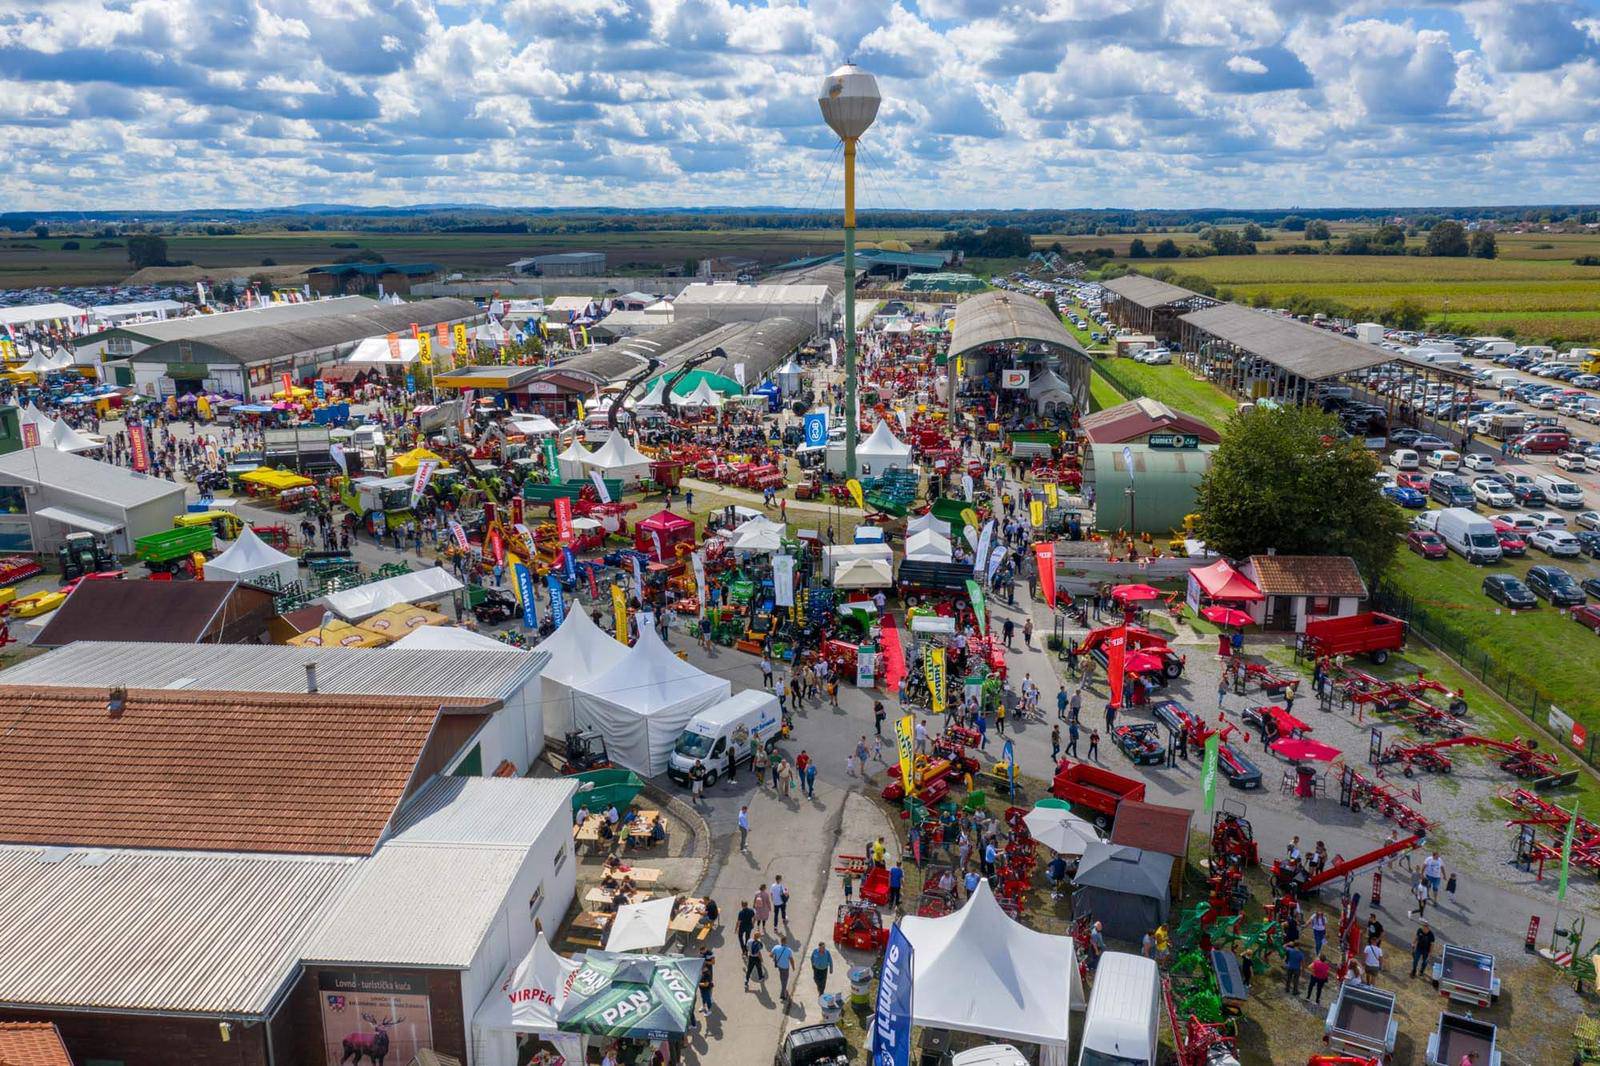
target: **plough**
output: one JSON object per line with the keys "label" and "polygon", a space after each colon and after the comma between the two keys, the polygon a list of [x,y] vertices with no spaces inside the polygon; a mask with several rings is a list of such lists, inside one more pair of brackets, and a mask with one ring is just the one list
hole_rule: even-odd
{"label": "plough", "polygon": [[1511,741],[1503,741],[1474,734],[1425,742],[1396,741],[1385,748],[1379,757],[1380,765],[1401,764],[1404,776],[1409,777],[1418,769],[1430,773],[1451,773],[1453,760],[1444,752],[1451,748],[1482,747],[1498,753],[1502,756],[1498,764],[1501,769],[1519,778],[1527,779],[1547,776],[1557,771],[1558,759],[1553,753],[1538,750],[1536,742],[1518,738]]}
{"label": "plough", "polygon": [[[1576,817],[1570,858],[1572,865],[1600,874],[1600,825],[1568,811],[1525,788],[1516,788],[1501,793],[1501,798],[1522,816],[1508,820],[1508,826],[1531,826],[1549,828],[1552,841],[1564,840],[1569,823]],[[1532,840],[1529,844],[1526,858],[1539,864],[1537,879],[1542,880],[1544,865],[1547,861],[1560,865],[1562,848]]]}

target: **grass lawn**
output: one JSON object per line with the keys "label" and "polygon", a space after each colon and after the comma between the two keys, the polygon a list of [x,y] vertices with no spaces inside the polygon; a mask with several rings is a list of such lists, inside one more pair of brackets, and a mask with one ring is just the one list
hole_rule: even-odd
{"label": "grass lawn", "polygon": [[1149,396],[1173,408],[1197,417],[1219,429],[1235,411],[1235,401],[1218,387],[1195,377],[1181,366],[1174,364],[1152,366],[1138,363],[1131,359],[1118,357],[1104,360],[1099,364],[1136,395]]}
{"label": "grass lawn", "polygon": [[1108,379],[1097,373],[1090,373],[1090,409],[1097,411],[1116,406],[1126,399]]}

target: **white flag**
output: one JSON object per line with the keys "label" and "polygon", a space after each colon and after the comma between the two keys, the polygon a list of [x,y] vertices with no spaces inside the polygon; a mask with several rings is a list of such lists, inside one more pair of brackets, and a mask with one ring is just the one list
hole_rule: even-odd
{"label": "white flag", "polygon": [[786,555],[776,555],[772,561],[774,580],[775,606],[791,608],[794,604],[794,558]]}
{"label": "white flag", "polygon": [[612,502],[610,495],[603,478],[598,470],[591,470],[591,478],[597,490],[598,495],[601,502],[607,504]]}

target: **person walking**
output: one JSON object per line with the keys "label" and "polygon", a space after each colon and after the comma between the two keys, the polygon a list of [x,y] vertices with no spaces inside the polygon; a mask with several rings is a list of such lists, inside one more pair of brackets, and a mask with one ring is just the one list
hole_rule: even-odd
{"label": "person walking", "polygon": [[1098,731],[1091,730],[1088,751],[1088,760],[1099,762],[1098,749],[1100,735]]}
{"label": "person walking", "polygon": [[766,883],[762,883],[753,897],[752,906],[755,913],[755,929],[758,936],[765,935],[772,912],[772,895]]}
{"label": "person walking", "polygon": [[1315,1002],[1320,1005],[1321,995],[1331,972],[1330,964],[1319,954],[1315,960],[1309,965],[1305,997],[1307,1001]]}
{"label": "person walking", "polygon": [[708,950],[704,953],[700,976],[697,983],[704,1013],[708,1018],[712,1012],[713,1004],[714,970],[712,953]]}
{"label": "person walking", "polygon": [[1425,876],[1419,872],[1416,876],[1411,891],[1416,903],[1415,910],[1408,911],[1408,917],[1415,916],[1421,918],[1429,901],[1429,888]]}
{"label": "person walking", "polygon": [[1078,757],[1078,745],[1080,733],[1080,727],[1077,721],[1070,721],[1068,725],[1068,742],[1065,749],[1067,755],[1075,758]]}
{"label": "person walking", "polygon": [[817,774],[817,766],[814,760],[812,763],[807,766],[804,776],[804,785],[808,798],[815,798],[815,782]]}
{"label": "person walking", "polygon": [[789,980],[793,959],[793,952],[784,939],[780,937],[770,951],[779,981],[780,1000],[787,1003],[790,998]]}
{"label": "person walking", "polygon": [[833,967],[833,958],[826,945],[825,941],[818,941],[816,947],[809,955],[814,981],[819,997],[824,994],[828,975]]}
{"label": "person walking", "polygon": [[736,915],[736,937],[742,953],[745,949],[747,942],[753,934],[755,919],[755,911],[749,901],[741,901],[740,909]]}
{"label": "person walking", "polygon": [[980,750],[986,750],[987,742],[987,728],[988,726],[987,717],[981,708],[976,715],[974,721],[974,725],[979,735],[979,746]]}
{"label": "person walking", "polygon": [[1051,748],[1052,752],[1051,761],[1052,766],[1058,761],[1061,748],[1061,733],[1059,724],[1052,725],[1051,738]]}
{"label": "person walking", "polygon": [[1023,639],[1025,648],[1032,650],[1031,640],[1034,630],[1034,624],[1032,618],[1030,617],[1024,620],[1023,631]]}
{"label": "person walking", "polygon": [[1431,951],[1435,941],[1435,936],[1428,922],[1424,921],[1420,924],[1414,937],[1412,948],[1411,977],[1429,978]]}
{"label": "person walking", "polygon": [[1080,721],[1082,705],[1082,693],[1081,688],[1075,689],[1070,700],[1068,718],[1070,722],[1075,723]]}
{"label": "person walking", "polygon": [[1069,696],[1063,684],[1058,690],[1058,694],[1056,699],[1058,720],[1065,721],[1067,716],[1067,710],[1069,703]]}
{"label": "person walking", "polygon": [[782,760],[779,770],[779,789],[781,798],[786,800],[791,797],[793,781],[793,770],[788,760]]}
{"label": "person walking", "polygon": [[898,857],[888,870],[889,884],[888,902],[890,906],[898,909],[900,905],[904,874]]}
{"label": "person walking", "polygon": [[881,737],[882,726],[886,718],[886,711],[882,700],[874,701],[873,708],[874,725],[875,735]]}
{"label": "person walking", "polygon": [[1422,871],[1431,900],[1437,902],[1441,886],[1443,882],[1444,865],[1438,851],[1434,850],[1423,862]]}
{"label": "person walking", "polygon": [[780,920],[787,928],[788,922],[787,908],[789,901],[789,889],[784,885],[782,875],[777,875],[769,891],[773,907],[773,917],[774,929]]}
{"label": "person walking", "polygon": [[1117,709],[1116,705],[1108,702],[1105,708],[1105,731],[1108,736],[1113,733],[1115,721],[1117,716]]}
{"label": "person walking", "polygon": [[1322,954],[1325,941],[1327,924],[1326,917],[1319,911],[1313,914],[1308,926],[1313,939],[1313,954],[1318,956]]}
{"label": "person walking", "polygon": [[1290,944],[1284,952],[1285,982],[1285,993],[1292,996],[1299,995],[1301,973],[1304,957],[1303,951],[1296,945]]}
{"label": "person walking", "polygon": [[760,662],[760,667],[762,675],[762,681],[763,687],[769,690],[773,688],[773,678],[774,674],[773,663],[769,656],[764,654]]}
{"label": "person walking", "polygon": [[1219,680],[1217,691],[1219,709],[1223,709],[1225,705],[1225,700],[1228,687],[1228,680],[1225,672]]}
{"label": "person walking", "polygon": [[1012,646],[1015,632],[1015,623],[1013,619],[1008,618],[1003,622],[1002,629],[1002,635],[1007,650],[1014,650]]}
{"label": "person walking", "polygon": [[741,806],[738,815],[737,821],[740,837],[739,851],[743,852],[747,851],[747,840],[749,828],[748,806]]}
{"label": "person walking", "polygon": [[765,984],[766,975],[763,959],[763,944],[760,936],[751,936],[746,944],[746,962],[744,976],[744,990],[748,993],[750,981],[753,975],[759,983]]}

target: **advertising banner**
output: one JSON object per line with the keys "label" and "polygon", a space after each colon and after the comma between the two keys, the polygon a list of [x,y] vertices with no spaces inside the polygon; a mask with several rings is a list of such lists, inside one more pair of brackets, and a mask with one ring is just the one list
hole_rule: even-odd
{"label": "advertising banner", "polygon": [[[150,468],[150,457],[148,429],[140,423],[127,428],[132,469],[138,472],[147,472]],[[37,445],[37,424],[33,426]]]}
{"label": "advertising banner", "polygon": [[323,1048],[322,1061],[330,1066],[350,1061],[353,1054],[379,1061],[386,1057],[410,1062],[420,1050],[432,1050],[431,1009],[426,975],[402,976],[389,971],[321,971],[317,978],[322,1022]]}
{"label": "advertising banner", "polygon": [[804,416],[803,423],[803,438],[805,446],[813,448],[826,446],[828,438],[828,421],[826,413],[812,413]]}
{"label": "advertising banner", "polygon": [[986,604],[982,590],[976,580],[968,579],[965,584],[976,617],[979,634],[987,633],[986,616]]}
{"label": "advertising banner", "polygon": [[1025,369],[1004,369],[1001,375],[1001,388],[1009,390],[1020,390],[1029,388],[1030,378],[1030,372]]}
{"label": "advertising banner", "polygon": [[974,574],[981,573],[986,563],[988,554],[992,546],[992,540],[996,525],[996,521],[992,519],[986,523],[974,546],[975,550],[974,559]]}
{"label": "advertising banner", "polygon": [[553,511],[556,523],[559,540],[563,543],[569,543],[573,538],[571,499],[567,497],[558,497],[553,502]]}
{"label": "advertising banner", "polygon": [[618,641],[626,644],[628,636],[628,610],[624,592],[620,584],[612,584],[611,589],[611,594],[614,616],[614,635]]}
{"label": "advertising banner", "polygon": [[291,397],[293,392],[293,379],[291,373],[285,372],[280,375],[281,387],[286,399]]}
{"label": "advertising banner", "polygon": [[422,331],[417,337],[419,363],[424,366],[431,366],[433,361],[430,335]]}
{"label": "advertising banner", "polygon": [[794,603],[794,571],[795,561],[793,557],[785,555],[775,555],[772,561],[775,605],[781,607],[792,607]]}
{"label": "advertising banner", "polygon": [[883,658],[884,689],[891,694],[897,693],[901,682],[908,673],[904,649],[893,615],[887,615],[882,620],[880,632],[880,645]]}
{"label": "advertising banner", "polygon": [[707,586],[703,553],[696,551],[691,554],[691,562],[696,582],[697,596],[696,596],[699,607],[698,614],[703,618],[707,605]]}
{"label": "advertising banner", "polygon": [[448,528],[451,536],[460,550],[464,552],[469,550],[469,543],[463,527],[454,519],[450,519],[448,523]]}
{"label": "advertising banner", "polygon": [[402,361],[402,353],[397,333],[389,333],[386,338],[390,357],[397,362]]}
{"label": "advertising banner", "polygon": [[857,507],[865,511],[864,495],[861,483],[856,479],[852,478],[846,481],[846,487]]}
{"label": "advertising banner", "polygon": [[1112,707],[1123,707],[1124,669],[1126,646],[1126,626],[1121,626],[1103,642],[1107,659],[1107,676],[1110,693],[1109,701]]}
{"label": "advertising banner", "polygon": [[432,477],[439,464],[437,460],[423,460],[419,463],[414,476],[411,489],[411,497],[413,505],[420,499],[425,492]]}
{"label": "advertising banner", "polygon": [[934,713],[943,714],[946,706],[946,672],[945,649],[941,647],[931,647],[924,656],[925,677],[929,688],[931,709]]}
{"label": "advertising banner", "polygon": [[601,503],[608,504],[612,502],[608,489],[599,470],[592,470],[590,474],[592,481],[596,488]]}
{"label": "advertising banner", "polygon": [[37,447],[40,442],[38,423],[26,423],[21,426],[22,437],[25,448],[30,448]]}
{"label": "advertising banner", "polygon": [[551,437],[544,437],[542,445],[547,476],[551,483],[560,481],[559,466],[555,439]]}
{"label": "advertising banner", "polygon": [[906,715],[896,720],[895,730],[898,760],[902,784],[907,796],[915,795],[914,780],[914,764],[915,760],[914,737],[914,719],[912,715]]}
{"label": "advertising banner", "polygon": [[553,625],[559,627],[565,619],[564,595],[559,581],[554,574],[549,574],[545,577],[550,597],[551,620]]}
{"label": "advertising banner", "polygon": [[974,479],[970,473],[963,473],[962,478],[963,497],[966,501],[971,502],[974,496]]}
{"label": "advertising banner", "polygon": [[1220,735],[1214,732],[1205,741],[1202,775],[1205,809],[1208,813],[1214,809],[1216,783],[1220,754]]}
{"label": "advertising banner", "polygon": [[454,328],[454,353],[456,362],[459,363],[467,359],[469,351],[467,327],[463,324],[456,324]]}
{"label": "advertising banner", "polygon": [[883,959],[873,1022],[872,1066],[909,1066],[910,1061],[913,1023],[913,947],[896,923],[891,932]]}
{"label": "advertising banner", "polygon": [[538,625],[535,591],[532,576],[528,566],[515,556],[511,556],[513,560],[511,568],[522,609],[524,625],[530,629],[536,629]]}
{"label": "advertising banner", "polygon": [[1044,489],[1049,507],[1054,508],[1059,507],[1059,491],[1058,484],[1054,482],[1045,482]]}
{"label": "advertising banner", "polygon": [[1055,550],[1053,542],[1042,542],[1034,545],[1038,574],[1038,586],[1048,606],[1054,610],[1057,595],[1056,580]]}
{"label": "advertising banner", "polygon": [[1045,510],[1043,502],[1037,498],[1029,502],[1029,513],[1031,525],[1035,528],[1041,527],[1044,523]]}

